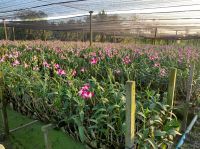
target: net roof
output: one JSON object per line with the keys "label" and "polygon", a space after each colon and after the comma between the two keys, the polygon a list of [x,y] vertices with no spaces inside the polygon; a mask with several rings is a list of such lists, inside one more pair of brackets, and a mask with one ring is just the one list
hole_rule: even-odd
{"label": "net roof", "polygon": [[[2,19],[6,20],[8,26],[12,27],[12,26],[24,28],[38,29],[76,31],[89,31],[89,20],[88,22],[89,11],[93,11],[93,16],[98,15],[103,9],[109,17],[103,17],[101,18],[93,17],[93,30],[97,32],[104,32],[129,33],[136,33],[134,34],[142,33],[147,35],[153,33],[156,28],[159,35],[183,35],[187,34],[196,35],[200,32],[200,19],[199,15],[200,9],[200,0],[53,0],[0,0],[0,25],[2,25]],[[30,19],[30,18],[23,15],[29,11],[38,12],[42,12],[42,15]],[[59,22],[68,22],[68,25]],[[48,21],[48,24],[44,22],[44,20]]]}

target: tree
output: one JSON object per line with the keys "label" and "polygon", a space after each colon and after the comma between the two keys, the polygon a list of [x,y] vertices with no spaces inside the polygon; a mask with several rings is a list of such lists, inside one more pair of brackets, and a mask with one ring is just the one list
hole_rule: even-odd
{"label": "tree", "polygon": [[[99,14],[95,15],[92,16],[93,32],[93,39],[96,41],[104,42],[106,41],[111,42],[115,41],[114,37],[113,35],[116,30],[120,30],[123,26],[121,25],[122,21],[121,21],[119,16],[117,15],[108,15],[103,9]],[[85,25],[88,26],[89,26],[90,21],[90,17],[89,16],[85,18]]]}
{"label": "tree", "polygon": [[[39,21],[40,19],[48,17],[49,16],[42,11],[25,10],[23,11],[17,12],[15,15],[17,19],[18,17],[21,21],[18,25],[20,26],[17,26],[22,28],[17,28],[15,29],[16,35],[16,39],[21,39],[25,40],[26,39],[30,40],[35,39],[41,39],[45,40],[47,38],[51,35],[51,32],[49,31],[44,32],[45,26],[48,26],[49,24],[46,20]],[[32,30],[32,28],[35,28],[35,30]],[[44,31],[41,31],[42,30]]]}
{"label": "tree", "polygon": [[0,27],[0,40],[4,39],[4,31],[3,27]]}

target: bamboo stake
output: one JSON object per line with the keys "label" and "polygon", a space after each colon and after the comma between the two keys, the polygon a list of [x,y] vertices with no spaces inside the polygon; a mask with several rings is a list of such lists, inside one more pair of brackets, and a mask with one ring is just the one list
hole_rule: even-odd
{"label": "bamboo stake", "polygon": [[135,128],[135,116],[136,110],[135,93],[135,81],[128,81],[126,84],[126,126],[125,143],[125,148],[128,148],[129,149],[134,147]]}
{"label": "bamboo stake", "polygon": [[187,93],[186,97],[185,112],[187,113],[184,114],[183,129],[185,130],[187,128],[187,124],[189,109],[189,104],[192,92],[193,77],[194,73],[195,64],[193,63],[190,68],[188,81],[187,86]]}
{"label": "bamboo stake", "polygon": [[169,76],[168,90],[167,103],[170,107],[172,110],[173,106],[174,100],[175,89],[176,81],[177,69],[176,68],[172,68]]}

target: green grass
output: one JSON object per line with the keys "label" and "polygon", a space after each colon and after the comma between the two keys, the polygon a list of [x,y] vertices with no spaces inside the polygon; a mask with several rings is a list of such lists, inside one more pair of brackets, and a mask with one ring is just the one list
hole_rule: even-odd
{"label": "green grass", "polygon": [[[9,141],[5,144],[9,144],[10,147],[8,149],[12,147],[12,149],[43,149],[45,148],[44,143],[44,139],[43,134],[41,131],[41,127],[46,124],[44,124],[40,122],[36,122],[36,123],[32,125],[22,129],[16,131],[12,133],[11,134]],[[62,132],[57,130],[50,130],[49,132],[49,136],[51,143],[53,149],[83,149],[85,148],[84,145],[74,140]],[[22,125],[30,122],[33,121],[33,120],[26,117],[12,110],[8,109],[9,126],[11,130],[12,129],[18,127]],[[3,128],[2,127],[2,119],[0,116],[0,128]],[[2,129],[0,129],[1,132]]]}

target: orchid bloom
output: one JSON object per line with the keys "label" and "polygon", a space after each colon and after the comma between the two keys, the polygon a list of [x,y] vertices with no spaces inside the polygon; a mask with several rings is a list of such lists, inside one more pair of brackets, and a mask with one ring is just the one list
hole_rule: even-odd
{"label": "orchid bloom", "polygon": [[26,62],[24,65],[25,68],[29,67],[29,66]]}
{"label": "orchid bloom", "polygon": [[128,64],[131,63],[131,60],[129,56],[127,56],[124,58],[123,59],[124,64]]}
{"label": "orchid bloom", "polygon": [[160,67],[160,63],[156,62],[154,65],[154,67]]}
{"label": "orchid bloom", "polygon": [[161,77],[166,76],[166,71],[163,67],[161,70],[160,68],[160,75]]}
{"label": "orchid bloom", "polygon": [[72,71],[72,76],[76,76],[77,72],[75,69]]}
{"label": "orchid bloom", "polygon": [[97,64],[98,60],[97,58],[93,57],[90,61],[91,64]]}
{"label": "orchid bloom", "polygon": [[17,60],[16,60],[11,64],[14,66],[16,66],[20,64],[21,63]]}
{"label": "orchid bloom", "polygon": [[59,64],[54,64],[54,68],[57,69],[61,68],[60,67]]}
{"label": "orchid bloom", "polygon": [[94,93],[89,91],[90,87],[90,85],[89,84],[85,84],[78,93],[80,97],[81,96],[83,99],[89,99],[93,97],[94,95]]}
{"label": "orchid bloom", "polygon": [[57,72],[58,75],[63,76],[61,75],[66,75],[66,72],[64,70],[60,69],[58,69]]}
{"label": "orchid bloom", "polygon": [[43,63],[44,67],[49,68],[50,66],[45,60]]}
{"label": "orchid bloom", "polygon": [[80,71],[84,73],[86,71],[85,68],[82,67]]}

